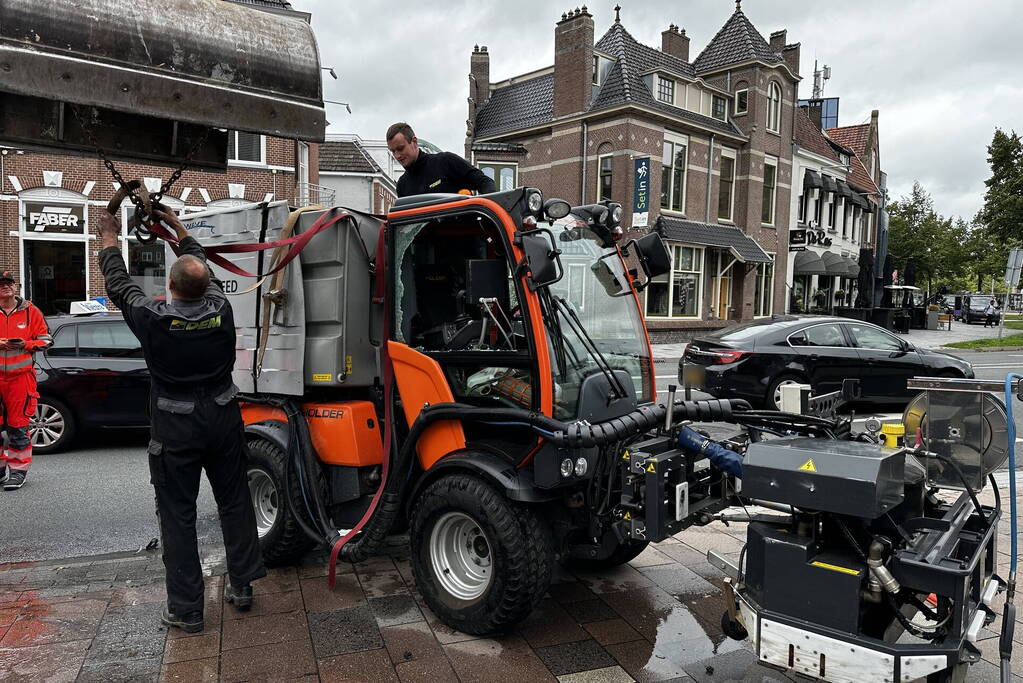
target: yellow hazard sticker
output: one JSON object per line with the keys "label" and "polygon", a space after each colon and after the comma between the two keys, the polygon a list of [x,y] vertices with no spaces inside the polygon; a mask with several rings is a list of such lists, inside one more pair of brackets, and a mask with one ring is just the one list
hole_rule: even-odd
{"label": "yellow hazard sticker", "polygon": [[332,375],[329,373],[313,373],[312,376],[312,382],[328,382],[332,381]]}
{"label": "yellow hazard sticker", "polygon": [[625,460],[630,460],[631,456],[628,450],[625,450],[622,459]]}
{"label": "yellow hazard sticker", "polygon": [[352,369],[353,365],[352,360],[352,355],[345,355],[345,375],[352,375]]}
{"label": "yellow hazard sticker", "polygon": [[813,561],[810,565],[850,575],[859,575],[860,570],[852,569],[818,561]]}
{"label": "yellow hazard sticker", "polygon": [[628,520],[631,519],[631,514],[630,512],[626,512],[623,517],[624,520]]}
{"label": "yellow hazard sticker", "polygon": [[655,473],[656,471],[655,464],[651,463],[647,466],[646,471],[649,473]]}
{"label": "yellow hazard sticker", "polygon": [[816,472],[817,470],[814,463],[813,459],[809,459],[797,469],[801,471]]}

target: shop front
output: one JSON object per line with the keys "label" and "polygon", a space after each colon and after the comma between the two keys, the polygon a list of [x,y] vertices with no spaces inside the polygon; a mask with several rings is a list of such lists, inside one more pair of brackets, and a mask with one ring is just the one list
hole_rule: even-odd
{"label": "shop front", "polygon": [[19,196],[19,224],[20,278],[23,296],[29,299],[46,315],[68,314],[72,302],[88,299],[89,259],[88,206],[84,195],[57,188],[38,188],[24,191]]}

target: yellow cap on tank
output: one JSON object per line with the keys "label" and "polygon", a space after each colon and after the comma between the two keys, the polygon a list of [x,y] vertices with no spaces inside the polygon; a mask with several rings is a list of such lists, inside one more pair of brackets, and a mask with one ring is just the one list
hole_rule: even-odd
{"label": "yellow cap on tank", "polygon": [[897,447],[899,444],[899,440],[905,436],[905,426],[901,423],[884,423],[881,428],[881,432],[884,436],[886,445],[890,447]]}

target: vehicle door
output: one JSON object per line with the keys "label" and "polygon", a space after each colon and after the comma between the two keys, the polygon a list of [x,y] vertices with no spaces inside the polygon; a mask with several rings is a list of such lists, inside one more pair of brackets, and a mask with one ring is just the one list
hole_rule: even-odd
{"label": "vehicle door", "polygon": [[899,399],[911,397],[915,393],[907,389],[906,380],[911,377],[925,374],[922,361],[916,350],[907,342],[878,327],[863,323],[848,323],[844,325],[864,367],[864,371],[859,375],[861,382],[861,391],[864,398],[875,399]]}
{"label": "vehicle door", "polygon": [[149,373],[144,360],[140,343],[123,320],[81,322],[77,326],[77,356],[74,368],[65,368],[64,372],[74,372],[85,385],[79,392],[87,403],[75,405],[88,406],[94,420],[105,426],[140,426],[148,424],[147,408],[149,389]]}
{"label": "vehicle door", "polygon": [[809,326],[790,335],[788,340],[796,354],[798,363],[802,366],[816,396],[841,389],[843,378],[859,376],[861,361],[855,349],[852,348],[839,323],[827,322]]}

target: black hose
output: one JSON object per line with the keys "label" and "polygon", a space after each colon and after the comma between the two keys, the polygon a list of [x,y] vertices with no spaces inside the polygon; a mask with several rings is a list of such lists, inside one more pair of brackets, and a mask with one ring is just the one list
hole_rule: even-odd
{"label": "black hose", "polygon": [[925,455],[938,459],[951,467],[960,479],[974,506],[977,512],[985,523],[985,527],[990,530],[992,523],[984,513],[979,501],[962,471],[954,460],[943,454],[928,451]]}

